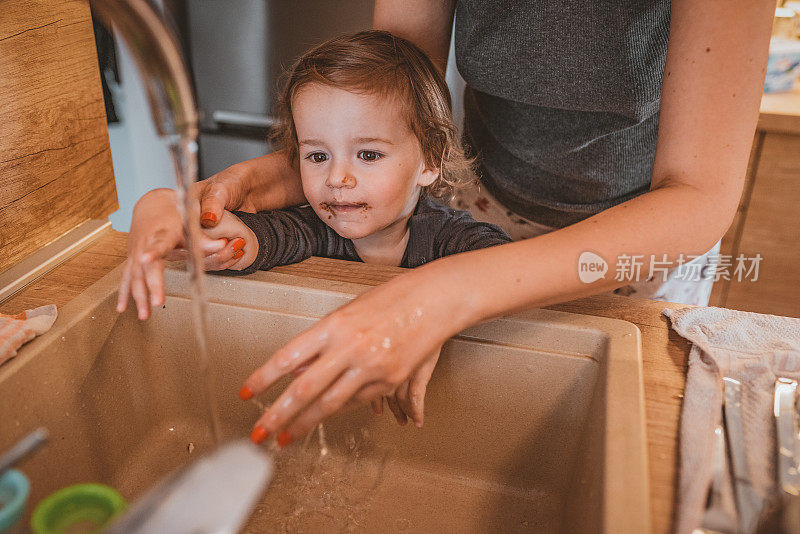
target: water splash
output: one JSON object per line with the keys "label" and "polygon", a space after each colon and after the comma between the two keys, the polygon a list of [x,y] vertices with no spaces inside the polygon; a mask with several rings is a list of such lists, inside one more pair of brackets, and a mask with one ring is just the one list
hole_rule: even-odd
{"label": "water splash", "polygon": [[320,426],[317,430],[320,448],[314,447],[313,432],[308,434],[302,446],[276,451],[274,458],[276,469],[273,481],[242,532],[255,534],[266,531],[287,533],[324,531],[335,532],[363,532],[367,525],[375,497],[384,481],[389,453],[376,457],[371,453],[365,454],[372,446],[367,430],[363,429],[358,437],[352,434],[346,435],[346,442],[335,447],[339,452],[329,449],[324,434],[324,428]]}
{"label": "water splash", "polygon": [[[319,451],[319,455],[321,458],[327,456],[329,453],[329,449],[325,435],[323,423],[319,423],[316,429],[318,435]],[[258,407],[261,412],[264,412],[271,406],[254,397],[250,399],[251,403]],[[308,433],[305,437],[301,449],[306,450],[314,431]]]}
{"label": "water splash", "polygon": [[328,455],[329,451],[326,439],[325,434],[324,428],[322,423],[319,423],[317,428],[319,445],[320,449],[320,456],[323,457]]}

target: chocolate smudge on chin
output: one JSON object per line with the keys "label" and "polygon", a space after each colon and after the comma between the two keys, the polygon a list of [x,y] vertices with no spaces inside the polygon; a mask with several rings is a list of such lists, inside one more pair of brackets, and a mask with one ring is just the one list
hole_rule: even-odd
{"label": "chocolate smudge on chin", "polygon": [[319,204],[319,208],[329,213],[328,219],[330,219],[332,216],[335,217],[335,213],[333,209],[328,203],[322,202],[320,203]]}

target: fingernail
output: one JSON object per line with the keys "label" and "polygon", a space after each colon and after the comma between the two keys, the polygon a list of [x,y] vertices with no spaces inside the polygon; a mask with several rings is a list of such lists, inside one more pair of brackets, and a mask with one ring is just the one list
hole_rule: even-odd
{"label": "fingernail", "polygon": [[246,243],[244,239],[240,238],[238,238],[233,241],[232,245],[232,249],[234,252],[239,251],[244,247]]}
{"label": "fingernail", "polygon": [[277,436],[276,441],[279,447],[283,448],[291,444],[293,439],[291,435],[287,431],[283,431]]}
{"label": "fingernail", "polygon": [[423,424],[422,422],[416,422],[415,425],[418,428],[422,428]]}
{"label": "fingernail", "polygon": [[233,255],[233,259],[237,259],[241,258],[244,254],[244,251],[240,250],[234,253],[236,254]]}
{"label": "fingernail", "polygon": [[269,432],[261,426],[256,426],[253,430],[250,436],[250,440],[255,444],[259,444],[263,442],[269,436]]}
{"label": "fingernail", "polygon": [[212,212],[204,212],[201,217],[201,222],[205,222],[216,223],[217,219],[216,215]]}
{"label": "fingernail", "polygon": [[244,401],[250,400],[253,396],[253,392],[252,391],[249,387],[245,385],[240,390],[238,394],[239,398]]}

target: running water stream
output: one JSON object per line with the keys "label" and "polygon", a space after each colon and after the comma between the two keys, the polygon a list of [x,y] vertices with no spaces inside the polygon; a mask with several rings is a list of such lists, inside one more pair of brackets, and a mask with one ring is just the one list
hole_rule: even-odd
{"label": "running water stream", "polygon": [[184,236],[188,253],[186,267],[190,282],[193,323],[198,362],[198,371],[203,378],[208,420],[213,446],[220,445],[221,433],[214,392],[214,378],[209,358],[206,330],[206,305],[204,281],[203,256],[199,243],[201,231],[199,221],[198,199],[194,198],[191,192],[197,176],[197,154],[198,146],[195,138],[177,136],[169,141],[169,150],[174,163],[177,180],[177,203],[182,219]]}
{"label": "running water stream", "polygon": [[156,133],[166,141],[174,164],[177,181],[178,207],[181,211],[188,258],[187,265],[192,295],[193,320],[199,370],[204,379],[203,389],[208,412],[207,416],[213,446],[219,445],[220,427],[217,416],[205,324],[206,320],[206,308],[203,286],[202,252],[199,247],[200,229],[197,198],[192,198],[192,187],[197,178],[197,159],[198,115],[190,77],[179,42],[171,28],[151,2],[144,0],[91,0],[92,12],[100,17],[106,27],[122,37],[134,57],[146,91]]}

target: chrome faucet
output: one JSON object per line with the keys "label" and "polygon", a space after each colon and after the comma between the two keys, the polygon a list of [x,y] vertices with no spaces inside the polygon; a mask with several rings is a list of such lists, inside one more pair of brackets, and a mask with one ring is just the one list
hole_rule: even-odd
{"label": "chrome faucet", "polygon": [[105,530],[106,534],[235,534],[250,515],[272,475],[272,462],[261,449],[243,438],[222,446],[211,453],[196,460],[185,468],[177,471],[157,484],[134,504],[130,510]]}
{"label": "chrome faucet", "polygon": [[177,38],[164,22],[156,9],[148,0],[91,0],[92,9],[106,26],[113,26],[131,50],[136,62],[146,90],[156,130],[159,136],[168,138],[175,136],[196,141],[198,133],[198,115],[189,74]]}
{"label": "chrome faucet", "polygon": [[[197,290],[193,300],[195,319],[200,321],[200,327],[196,328],[201,367],[208,368],[204,330],[205,305],[202,295],[202,270],[199,247],[192,246],[200,230],[196,204],[187,193],[197,176],[197,153],[198,115],[188,71],[177,39],[164,22],[152,4],[146,0],[90,0],[93,10],[107,27],[112,26],[129,47],[134,57],[147,93],[156,131],[168,143],[178,178],[178,206],[182,211],[185,231],[190,251],[190,275]],[[245,440],[222,445],[208,455],[159,483],[110,528],[108,532],[146,534],[165,532],[218,533],[234,533],[246,519],[271,478],[272,462],[264,452]],[[216,442],[219,436],[209,382],[206,389],[209,396],[211,429]]]}

